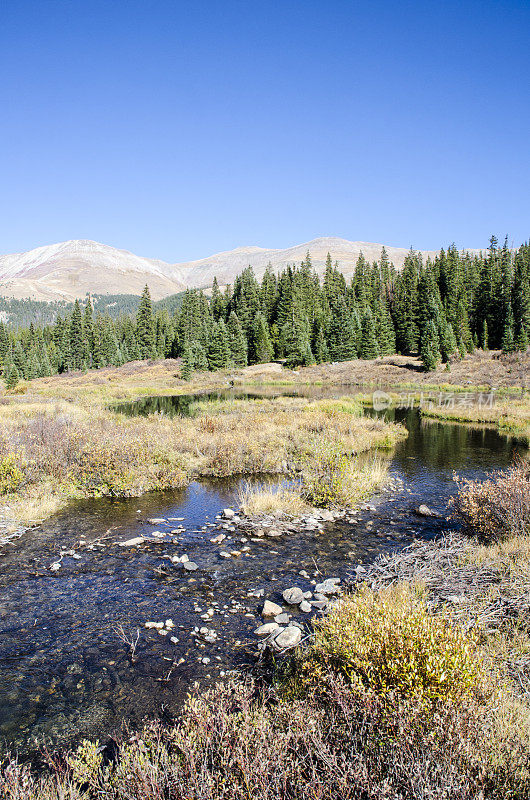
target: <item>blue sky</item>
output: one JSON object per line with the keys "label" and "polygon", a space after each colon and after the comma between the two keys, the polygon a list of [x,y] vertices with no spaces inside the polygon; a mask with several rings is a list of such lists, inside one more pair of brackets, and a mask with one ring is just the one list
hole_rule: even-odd
{"label": "blue sky", "polygon": [[13,252],[71,238],[89,238],[169,261],[189,260],[241,245],[285,247],[325,234],[416,248],[433,248],[455,241],[458,246],[484,246],[492,232],[517,243],[530,237],[530,2],[381,2],[298,1],[174,0],[4,0],[0,7],[0,252]]}

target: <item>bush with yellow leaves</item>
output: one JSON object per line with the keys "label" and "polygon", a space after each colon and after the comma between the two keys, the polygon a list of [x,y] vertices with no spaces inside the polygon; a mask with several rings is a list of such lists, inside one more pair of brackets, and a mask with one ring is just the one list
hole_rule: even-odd
{"label": "bush with yellow leaves", "polygon": [[14,453],[9,453],[0,458],[0,495],[7,494],[16,491],[20,486],[24,479],[24,474],[23,470],[24,462]]}
{"label": "bush with yellow leaves", "polygon": [[315,639],[308,655],[309,664],[303,672],[310,681],[313,673],[311,666],[343,675],[354,689],[374,692],[380,696],[395,694],[411,697],[418,697],[427,703],[455,701],[482,693],[486,684],[475,636],[458,625],[452,625],[447,618],[429,613],[419,588],[403,583],[378,593],[366,587],[341,599],[327,616],[316,625]]}

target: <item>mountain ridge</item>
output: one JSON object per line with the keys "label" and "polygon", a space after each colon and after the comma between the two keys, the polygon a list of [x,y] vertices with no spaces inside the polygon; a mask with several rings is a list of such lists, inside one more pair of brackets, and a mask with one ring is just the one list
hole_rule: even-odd
{"label": "mountain ridge", "polygon": [[[317,273],[322,274],[328,252],[347,278],[351,276],[360,252],[370,262],[379,258],[383,244],[359,241],[350,241],[340,237],[324,236],[286,248],[266,248],[255,246],[241,246],[232,250],[219,252],[205,258],[182,262],[169,263],[162,260],[138,256],[129,251],[86,239],[72,240],[41,246],[25,252],[0,256],[0,295],[7,297],[70,301],[88,294],[140,294],[146,282],[154,299],[159,299],[187,288],[208,288],[216,277],[221,285],[233,282],[237,274],[251,264],[259,279],[270,262],[277,272],[289,264],[302,262],[308,250]],[[409,249],[385,245],[389,258],[399,270],[402,266]],[[423,250],[421,256],[433,258],[440,250]],[[480,250],[466,248],[472,255]]]}

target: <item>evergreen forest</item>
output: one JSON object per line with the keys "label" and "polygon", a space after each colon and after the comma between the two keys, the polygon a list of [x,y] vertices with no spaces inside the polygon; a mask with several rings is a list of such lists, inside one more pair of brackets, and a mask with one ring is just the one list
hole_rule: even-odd
{"label": "evergreen forest", "polygon": [[75,370],[95,369],[141,359],[182,357],[182,377],[188,379],[195,370],[212,370],[280,360],[289,367],[355,359],[369,359],[392,354],[419,354],[427,371],[480,348],[510,352],[527,350],[530,336],[530,246],[527,242],[515,250],[491,237],[489,248],[478,256],[459,251],[452,245],[424,263],[420,254],[411,249],[400,272],[395,269],[383,247],[379,260],[369,264],[360,254],[352,279],[347,281],[328,253],[324,276],[321,280],[313,268],[309,252],[301,264],[288,266],[277,275],[269,264],[260,283],[249,265],[233,283],[222,290],[215,279],[211,291],[189,290],[170,302],[152,303],[147,285],[140,300],[130,306],[120,301],[121,313],[111,315],[109,307],[88,297],[64,309],[54,304],[54,322],[40,323],[39,318],[47,318],[40,304],[37,319],[23,326],[0,322],[0,363],[7,388],[13,388],[20,381]]}

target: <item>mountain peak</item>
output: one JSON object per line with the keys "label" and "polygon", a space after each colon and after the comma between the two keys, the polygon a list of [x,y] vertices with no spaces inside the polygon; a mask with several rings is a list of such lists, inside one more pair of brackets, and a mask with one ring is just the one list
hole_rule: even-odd
{"label": "mountain peak", "polygon": [[[369,242],[353,242],[337,236],[321,236],[310,241],[283,249],[253,246],[239,247],[198,260],[172,264],[156,259],[141,257],[127,251],[87,239],[75,239],[36,248],[27,252],[0,256],[0,296],[49,300],[70,300],[90,294],[140,294],[147,282],[154,300],[180,291],[186,288],[208,288],[216,277],[221,285],[232,283],[237,275],[248,266],[252,266],[257,277],[261,278],[269,262],[277,272],[289,264],[301,263],[309,250],[313,266],[319,274],[323,273],[328,252],[346,277],[352,276],[360,252],[369,261],[379,259],[383,245]],[[399,269],[410,249],[387,246],[388,257]],[[423,251],[424,257],[434,257],[438,251]]]}

